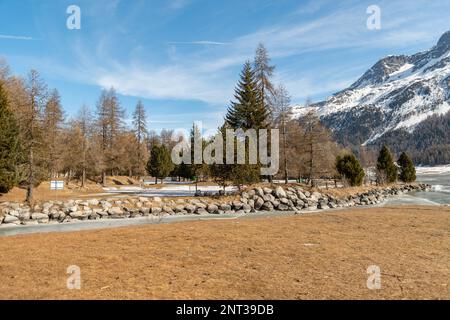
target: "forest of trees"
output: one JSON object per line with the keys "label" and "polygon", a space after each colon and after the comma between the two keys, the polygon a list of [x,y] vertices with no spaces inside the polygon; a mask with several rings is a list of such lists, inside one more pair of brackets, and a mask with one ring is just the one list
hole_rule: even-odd
{"label": "forest of trees", "polygon": [[432,115],[417,125],[411,133],[404,130],[398,130],[388,133],[381,137],[373,147],[377,148],[384,144],[388,144],[394,152],[399,153],[405,150],[410,154],[415,164],[428,165],[446,164],[450,162],[450,111],[442,115]]}
{"label": "forest of trees", "polygon": [[[343,149],[333,140],[331,131],[325,127],[313,111],[300,119],[291,118],[290,96],[283,84],[273,85],[272,79],[275,68],[271,63],[266,49],[261,43],[257,48],[254,60],[245,62],[235,90],[235,94],[217,134],[225,135],[225,129],[258,129],[277,128],[280,132],[280,167],[277,176],[260,177],[260,164],[237,164],[209,165],[196,163],[175,165],[170,163],[170,152],[176,144],[173,130],[162,129],[159,134],[149,128],[144,105],[141,101],[137,102],[128,125],[125,110],[113,88],[101,92],[95,107],[81,106],[76,116],[67,118],[63,109],[58,91],[49,88],[37,71],[31,70],[25,78],[12,75],[6,63],[0,60],[0,192],[6,192],[14,186],[19,186],[27,190],[26,202],[33,203],[33,189],[43,181],[53,178],[63,178],[69,183],[76,178],[84,188],[88,179],[105,185],[107,176],[126,175],[132,177],[153,176],[158,180],[169,176],[180,179],[189,179],[197,182],[201,179],[213,180],[224,186],[232,183],[239,186],[259,182],[263,177],[270,181],[274,178],[287,180],[294,178],[314,186],[317,179],[342,177],[336,166],[336,156],[349,151]],[[204,149],[213,138],[203,137],[198,127],[194,123],[188,138],[190,149],[194,151],[194,138],[200,139],[201,143],[197,148]],[[363,148],[358,153],[363,166],[374,165],[375,155]],[[363,179],[359,176],[352,183],[358,183]],[[246,160],[251,156],[247,147]]]}

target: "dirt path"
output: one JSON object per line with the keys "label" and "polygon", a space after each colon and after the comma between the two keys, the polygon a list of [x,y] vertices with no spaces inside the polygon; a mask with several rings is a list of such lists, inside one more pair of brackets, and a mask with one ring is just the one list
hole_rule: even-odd
{"label": "dirt path", "polygon": [[[56,298],[107,299],[111,298],[156,299],[182,298],[195,299],[313,299],[332,298],[336,299],[385,298],[450,298],[450,207],[384,207],[291,216],[270,217],[259,219],[244,219],[189,222],[88,231],[5,237],[0,239],[0,298],[27,298],[50,299]],[[368,276],[366,272],[369,265],[378,265],[381,270],[381,290],[369,290],[366,285]],[[81,290],[69,290],[65,284],[69,275],[65,272],[71,264],[81,268]]]}

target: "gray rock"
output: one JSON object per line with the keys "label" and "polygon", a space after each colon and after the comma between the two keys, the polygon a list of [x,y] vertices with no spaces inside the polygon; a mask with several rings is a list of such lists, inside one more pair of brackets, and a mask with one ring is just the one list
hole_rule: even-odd
{"label": "gray rock", "polygon": [[139,212],[143,215],[145,216],[150,214],[150,208],[141,208],[143,207],[139,208]]}
{"label": "gray rock", "polygon": [[251,212],[252,208],[249,204],[244,204],[242,208],[242,210],[246,213],[247,213]]}
{"label": "gray rock", "polygon": [[169,206],[165,205],[162,207],[162,211],[169,214],[174,214],[174,212],[172,208]]}
{"label": "gray rock", "polygon": [[19,216],[19,219],[22,221],[30,220],[31,216],[31,213],[28,211],[22,211]]}
{"label": "gray rock", "polygon": [[39,221],[37,220],[25,220],[27,221],[23,221],[22,224],[25,225],[38,225],[39,223]]}
{"label": "gray rock", "polygon": [[37,221],[39,222],[37,223],[44,224],[49,223],[49,219],[50,220],[48,215],[43,213],[34,213],[31,215],[31,219]]}
{"label": "gray rock", "polygon": [[122,215],[124,213],[122,209],[119,207],[112,207],[108,209],[108,213],[111,215]]}
{"label": "gray rock", "polygon": [[228,211],[231,210],[231,205],[227,204],[220,204],[220,210],[224,211]]}
{"label": "gray rock", "polygon": [[162,212],[162,208],[160,207],[152,207],[151,209],[151,213],[154,215],[158,215]]}
{"label": "gray rock", "polygon": [[325,201],[320,201],[317,207],[319,209],[329,209],[328,203]]}
{"label": "gray rock", "polygon": [[254,189],[255,190],[255,194],[260,197],[263,197],[264,195],[264,190],[262,188],[259,187]]}
{"label": "gray rock", "polygon": [[269,187],[265,187],[263,188],[264,194],[272,194],[272,189],[268,188]]}
{"label": "gray rock", "polygon": [[202,208],[197,208],[195,212],[196,214],[201,215],[207,215],[208,213],[208,211],[206,209]]}
{"label": "gray rock", "polygon": [[8,214],[12,216],[18,217],[19,219],[20,215],[20,214],[18,210],[9,210],[9,213]]}
{"label": "gray rock", "polygon": [[275,197],[273,195],[269,194],[266,194],[263,196],[263,200],[266,202],[271,202],[275,201]]}
{"label": "gray rock", "polygon": [[219,209],[217,205],[213,204],[209,204],[211,205],[208,205],[207,210],[209,213],[217,213]]}
{"label": "gray rock", "polygon": [[207,207],[207,205],[203,203],[199,202],[195,202],[195,207],[196,205],[197,209],[199,208],[206,209]]}
{"label": "gray rock", "polygon": [[284,190],[281,186],[278,186],[274,191],[275,198],[276,197],[280,199],[281,198],[286,198],[286,196],[287,196],[285,191]]}
{"label": "gray rock", "polygon": [[173,210],[174,211],[177,213],[178,213],[185,210],[185,206],[181,204],[177,205],[176,205]]}
{"label": "gray rock", "polygon": [[263,207],[264,201],[262,198],[258,197],[256,201],[255,202],[254,209],[257,210],[261,209],[262,205]]}
{"label": "gray rock", "polygon": [[83,217],[83,212],[79,211],[75,211],[77,212],[71,212],[70,211],[69,216],[74,219],[78,219]]}
{"label": "gray rock", "polygon": [[261,208],[262,210],[269,211],[273,211],[274,207],[273,209],[273,205],[272,203],[267,201],[266,203],[265,201]]}
{"label": "gray rock", "polygon": [[20,221],[18,217],[10,215],[6,215],[3,219],[3,223],[5,224],[9,224],[11,223],[16,224],[20,224]]}
{"label": "gray rock", "polygon": [[88,220],[97,220],[101,218],[102,217],[98,214],[93,212],[93,213],[90,214],[88,218],[90,219]]}
{"label": "gray rock", "polygon": [[99,201],[98,199],[90,199],[87,201],[89,205],[96,206],[98,206],[100,202]]}
{"label": "gray rock", "polygon": [[112,207],[112,204],[110,202],[103,200],[101,202],[100,200],[100,204],[104,209],[105,210],[106,210]]}
{"label": "gray rock", "polygon": [[193,205],[189,204],[185,206],[185,210],[189,213],[194,213],[196,209],[197,208]]}
{"label": "gray rock", "polygon": [[233,201],[233,208],[236,210],[240,210],[243,206],[244,204],[242,202],[238,201]]}

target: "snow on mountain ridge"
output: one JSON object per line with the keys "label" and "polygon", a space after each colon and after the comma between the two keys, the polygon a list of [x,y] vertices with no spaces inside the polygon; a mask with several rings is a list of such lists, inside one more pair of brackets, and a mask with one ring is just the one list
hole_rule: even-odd
{"label": "snow on mountain ridge", "polygon": [[391,55],[380,60],[360,77],[357,81],[348,88],[337,93],[330,97],[325,101],[312,105],[307,109],[296,106],[293,111],[295,117],[301,116],[308,110],[314,109],[324,122],[328,124],[333,131],[339,131],[354,127],[358,127],[364,134],[364,144],[370,143],[392,130],[405,129],[410,132],[421,122],[433,114],[444,114],[450,111],[450,30],[441,36],[436,46],[427,51],[421,52],[410,56],[402,55]]}

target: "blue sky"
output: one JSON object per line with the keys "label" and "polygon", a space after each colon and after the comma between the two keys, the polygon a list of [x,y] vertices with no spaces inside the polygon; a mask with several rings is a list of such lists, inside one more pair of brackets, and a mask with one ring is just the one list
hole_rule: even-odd
{"label": "blue sky", "polygon": [[[151,129],[172,128],[188,128],[193,121],[203,121],[204,128],[216,128],[222,120],[228,106],[243,63],[252,57],[259,41],[265,44],[276,66],[275,83],[283,83],[291,93],[294,103],[303,103],[307,97],[319,101],[351,84],[379,59],[390,54],[409,54],[425,50],[434,45],[442,33],[450,29],[450,1],[413,1],[393,0],[389,1],[267,0],[107,0],[0,0],[0,55],[6,59],[15,74],[24,75],[32,68],[37,69],[49,85],[60,91],[64,108],[68,116],[74,115],[83,103],[94,109],[102,88],[114,86],[119,93],[122,104],[130,115],[138,99],[142,99],[146,108]],[[81,7],[81,30],[66,29],[67,7],[73,4]],[[381,8],[381,30],[368,30],[366,8],[374,3]]]}

